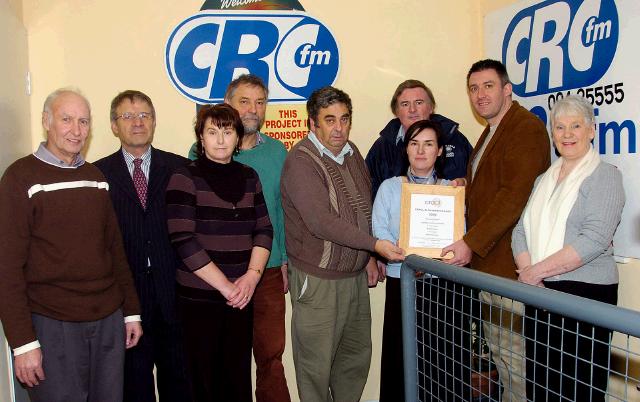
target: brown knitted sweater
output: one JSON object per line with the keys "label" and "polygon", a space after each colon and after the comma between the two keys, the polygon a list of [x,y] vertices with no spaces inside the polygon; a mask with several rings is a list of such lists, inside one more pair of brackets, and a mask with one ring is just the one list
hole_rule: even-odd
{"label": "brown knitted sweater", "polygon": [[106,180],[97,168],[88,163],[76,168],[62,168],[48,164],[31,155],[14,162],[6,171],[0,183],[0,294],[4,300],[0,303],[0,316],[10,347],[15,348],[36,340],[31,320],[31,312],[59,320],[81,322],[98,320],[107,316],[122,307],[125,316],[139,314],[139,305],[131,274],[127,262],[117,221],[106,186]]}
{"label": "brown knitted sweater", "polygon": [[318,148],[306,137],[296,145],[286,159],[281,180],[282,199],[285,218],[286,246],[290,262],[298,269],[315,276],[326,279],[339,279],[356,275],[364,269],[375,246],[376,239],[371,235],[371,191],[370,178],[362,157],[354,144],[350,143],[355,153],[345,156],[344,164],[340,165],[327,156],[320,156]]}

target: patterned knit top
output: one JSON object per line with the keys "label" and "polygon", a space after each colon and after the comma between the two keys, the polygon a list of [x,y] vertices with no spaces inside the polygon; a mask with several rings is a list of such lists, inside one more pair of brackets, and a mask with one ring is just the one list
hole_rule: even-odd
{"label": "patterned knit top", "polygon": [[172,242],[183,262],[177,273],[177,280],[180,285],[200,289],[211,290],[215,289],[193,273],[213,261],[230,281],[246,273],[253,246],[258,246],[270,250],[272,241],[273,231],[262,192],[262,188],[257,173],[249,167],[235,161],[225,164],[220,164],[201,158],[176,171],[171,178],[167,187],[167,210],[169,234]]}
{"label": "patterned knit top", "polygon": [[375,246],[376,239],[371,235],[371,188],[369,175],[361,155],[354,144],[350,144],[354,150],[354,154],[345,156],[344,163],[340,165],[327,156],[322,156],[309,139],[305,138],[297,144],[286,159],[281,182],[282,199],[285,216],[286,244],[290,262],[298,269],[318,277],[329,279],[338,279],[356,275],[364,269]]}

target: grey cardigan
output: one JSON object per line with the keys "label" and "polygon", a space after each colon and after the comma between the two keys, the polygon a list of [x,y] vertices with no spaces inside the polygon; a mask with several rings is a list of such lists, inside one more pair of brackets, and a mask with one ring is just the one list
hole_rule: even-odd
{"label": "grey cardigan", "polygon": [[[618,284],[618,269],[613,257],[613,237],[621,218],[625,197],[621,174],[616,167],[602,161],[592,174],[584,180],[579,189],[579,194],[568,216],[565,233],[564,245],[571,245],[581,258],[583,265],[574,270],[564,274],[546,278],[545,281],[557,281],[561,280],[576,281],[595,284]],[[512,249],[514,256],[528,251],[522,217],[512,232]],[[534,192],[537,187],[540,177],[538,177],[534,185]]]}

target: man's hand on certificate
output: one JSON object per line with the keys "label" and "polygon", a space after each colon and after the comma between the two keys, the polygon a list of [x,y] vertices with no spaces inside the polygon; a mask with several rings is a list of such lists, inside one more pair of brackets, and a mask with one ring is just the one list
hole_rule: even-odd
{"label": "man's hand on certificate", "polygon": [[467,183],[466,178],[458,178],[451,180],[451,181],[449,185],[453,187],[462,187],[466,186]]}
{"label": "man's hand on certificate", "polygon": [[405,253],[403,249],[397,246],[393,243],[387,240],[377,240],[375,244],[375,252],[389,261],[403,261],[405,257]]}
{"label": "man's hand on certificate", "polygon": [[[459,266],[464,266],[468,264],[471,260],[472,254],[472,250],[466,244],[463,239],[461,239],[442,249],[441,255],[439,256],[443,257],[443,262],[454,265]],[[449,259],[447,255],[449,253],[453,253],[453,256]]]}

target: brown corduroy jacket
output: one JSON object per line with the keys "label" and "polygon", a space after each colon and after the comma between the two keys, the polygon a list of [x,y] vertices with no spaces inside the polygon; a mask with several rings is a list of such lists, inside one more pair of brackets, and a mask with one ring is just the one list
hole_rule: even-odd
{"label": "brown corduroy jacket", "polygon": [[511,234],[528,200],[535,179],[550,166],[550,139],[544,124],[539,118],[514,101],[511,107],[503,118],[486,148],[478,165],[475,176],[471,181],[471,163],[489,133],[489,126],[485,128],[471,156],[467,172],[466,204],[467,212],[467,232],[464,237],[464,241],[473,251],[471,267],[487,273],[511,279],[517,279],[516,268],[511,249]]}

